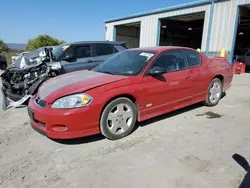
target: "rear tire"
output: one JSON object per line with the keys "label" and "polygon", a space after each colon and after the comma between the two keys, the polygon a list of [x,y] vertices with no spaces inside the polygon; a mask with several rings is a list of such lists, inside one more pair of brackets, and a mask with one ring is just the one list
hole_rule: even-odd
{"label": "rear tire", "polygon": [[219,102],[222,96],[223,90],[223,85],[220,79],[216,78],[214,78],[210,83],[208,89],[206,97],[205,105],[208,106],[216,106]]}
{"label": "rear tire", "polygon": [[125,137],[131,133],[136,123],[137,119],[137,112],[135,104],[130,100],[128,98],[122,97],[114,100],[109,103],[105,108],[102,113],[100,121],[100,130],[102,135],[103,135],[110,140],[115,140],[120,139]]}

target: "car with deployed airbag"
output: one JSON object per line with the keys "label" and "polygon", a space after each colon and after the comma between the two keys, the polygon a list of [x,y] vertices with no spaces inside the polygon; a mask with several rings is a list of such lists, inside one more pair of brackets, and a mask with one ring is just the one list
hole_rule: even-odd
{"label": "car with deployed airbag", "polygon": [[223,94],[230,88],[233,76],[230,64],[226,58],[217,57],[209,58],[201,53],[190,48],[170,46],[170,47],[141,48],[125,50],[118,53],[106,61],[90,71],[78,71],[53,78],[43,83],[38,92],[29,102],[28,111],[31,121],[32,127],[50,138],[57,139],[65,139],[81,137],[100,133],[109,139],[113,140],[122,138],[130,134],[138,121],[142,121],[197,103],[203,102],[208,106],[214,106],[218,104]]}

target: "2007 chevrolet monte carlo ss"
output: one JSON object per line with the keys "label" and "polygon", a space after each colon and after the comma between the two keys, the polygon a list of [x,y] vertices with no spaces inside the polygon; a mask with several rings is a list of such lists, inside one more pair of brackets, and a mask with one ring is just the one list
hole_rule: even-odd
{"label": "2007 chevrolet monte carlo ss", "polygon": [[81,137],[101,133],[107,138],[113,140],[122,138],[128,135],[133,129],[137,121],[142,121],[165,113],[197,103],[202,102],[209,106],[217,105],[223,93],[230,87],[233,76],[230,65],[226,58],[217,57],[209,58],[198,52],[190,48],[178,47],[157,47],[153,48],[143,48],[124,50],[101,64],[91,71],[80,71],[59,76],[46,81],[40,88],[37,94],[29,101],[28,112],[31,119],[31,126],[51,139],[64,139]]}

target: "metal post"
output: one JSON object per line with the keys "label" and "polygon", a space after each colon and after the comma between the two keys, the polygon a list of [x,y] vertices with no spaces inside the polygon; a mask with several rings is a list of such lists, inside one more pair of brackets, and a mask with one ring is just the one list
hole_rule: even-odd
{"label": "metal post", "polygon": [[208,56],[210,44],[210,42],[212,27],[213,16],[214,10],[214,1],[216,0],[213,0],[211,4],[210,11],[209,21],[208,32],[206,46],[206,56]]}

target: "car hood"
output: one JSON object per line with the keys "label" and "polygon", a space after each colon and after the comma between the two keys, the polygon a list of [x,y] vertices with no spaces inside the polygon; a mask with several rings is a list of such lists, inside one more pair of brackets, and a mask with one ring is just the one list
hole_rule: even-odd
{"label": "car hood", "polygon": [[49,103],[52,103],[54,100],[67,95],[83,92],[100,86],[121,80],[126,78],[126,76],[123,76],[107,74],[91,71],[78,71],[70,73],[61,75],[51,79],[43,83],[38,92],[38,97],[42,100],[44,100]]}

